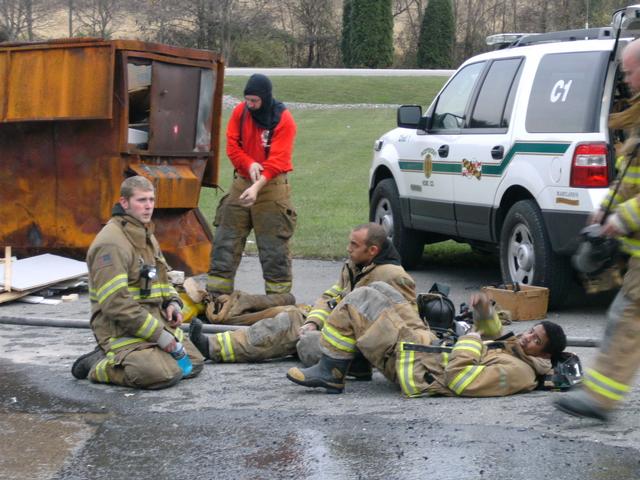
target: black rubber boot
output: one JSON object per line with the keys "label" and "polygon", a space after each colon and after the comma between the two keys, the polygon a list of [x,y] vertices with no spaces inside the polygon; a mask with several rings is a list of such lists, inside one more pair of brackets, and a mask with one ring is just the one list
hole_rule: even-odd
{"label": "black rubber boot", "polygon": [[566,413],[577,417],[590,418],[596,419],[605,422],[609,420],[609,412],[598,405],[586,391],[582,390],[577,390],[565,394],[553,402],[554,406],[560,410]]}
{"label": "black rubber boot", "polygon": [[209,346],[209,338],[202,333],[202,321],[196,317],[194,317],[191,322],[189,329],[189,338],[191,342],[195,345],[198,350],[206,359],[210,359]]}
{"label": "black rubber boot", "polygon": [[348,379],[358,381],[372,381],[372,368],[369,362],[362,354],[358,354],[353,360],[348,369],[346,376]]}
{"label": "black rubber boot", "polygon": [[86,379],[93,366],[98,362],[106,357],[106,356],[98,345],[93,351],[82,355],[76,359],[72,366],[71,371],[72,375],[78,379]]}
{"label": "black rubber boot", "polygon": [[287,374],[287,378],[293,382],[306,387],[320,387],[325,388],[327,393],[342,393],[345,385],[345,374],[352,360],[335,359],[323,354],[319,362],[314,366],[307,368],[299,368],[295,367],[290,369]]}

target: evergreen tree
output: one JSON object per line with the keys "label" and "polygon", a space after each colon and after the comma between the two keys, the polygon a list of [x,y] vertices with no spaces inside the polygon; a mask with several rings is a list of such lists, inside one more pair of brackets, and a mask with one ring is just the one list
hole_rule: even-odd
{"label": "evergreen tree", "polygon": [[419,68],[452,68],[452,63],[453,47],[455,36],[454,18],[452,9],[451,0],[430,0],[425,10],[419,38],[417,57],[417,64]]}
{"label": "evergreen tree", "polygon": [[367,68],[383,68],[391,66],[393,59],[393,22],[391,0],[345,0],[343,10],[343,31],[342,46],[343,60],[346,67]]}
{"label": "evergreen tree", "polygon": [[352,14],[352,0],[344,0],[343,9],[342,37],[341,42],[341,48],[343,64],[348,67],[352,66],[351,59],[351,36]]}

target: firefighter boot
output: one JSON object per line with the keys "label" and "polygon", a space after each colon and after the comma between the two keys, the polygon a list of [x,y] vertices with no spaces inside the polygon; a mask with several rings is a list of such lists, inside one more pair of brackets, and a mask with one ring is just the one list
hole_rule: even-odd
{"label": "firefighter boot", "polygon": [[211,357],[209,350],[209,338],[202,333],[202,326],[203,324],[201,320],[196,317],[192,319],[189,329],[189,338],[191,342],[195,345],[198,350],[206,359],[210,359]]}
{"label": "firefighter boot", "polygon": [[372,369],[371,365],[367,359],[361,354],[357,354],[350,365],[346,374],[347,378],[357,381],[372,381]]}
{"label": "firefighter boot", "polygon": [[342,393],[345,385],[344,378],[352,359],[335,359],[323,354],[319,362],[314,366],[307,368],[299,368],[295,367],[290,369],[287,374],[287,378],[293,382],[303,386],[312,387],[321,387],[326,389],[326,393]]}
{"label": "firefighter boot", "polygon": [[99,361],[106,357],[99,345],[94,350],[88,353],[82,355],[76,359],[72,366],[71,371],[72,375],[77,379],[86,379],[93,366]]}
{"label": "firefighter boot", "polygon": [[559,398],[554,401],[554,406],[560,410],[568,414],[579,417],[593,418],[604,422],[608,420],[609,412],[598,405],[596,401],[583,389],[564,394]]}

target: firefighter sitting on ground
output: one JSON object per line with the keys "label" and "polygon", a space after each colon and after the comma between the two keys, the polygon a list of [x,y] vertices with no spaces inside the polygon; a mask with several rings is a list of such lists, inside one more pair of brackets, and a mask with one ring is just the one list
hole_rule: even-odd
{"label": "firefighter sitting on ground", "polygon": [[121,196],[114,208],[111,219],[95,238],[89,249],[87,256],[92,314],[90,323],[98,345],[94,351],[80,356],[72,365],[72,374],[79,379],[89,378],[92,382],[107,383],[138,388],[157,389],[172,386],[184,377],[195,377],[202,369],[204,359],[179,328],[182,322],[181,301],[168,279],[168,268],[153,232],[151,218],[154,208],[155,197],[153,185],[145,177],[135,176],[124,180],[121,186]]}
{"label": "firefighter sitting on ground", "polygon": [[[308,368],[291,368],[286,377],[301,386],[325,388],[328,393],[341,393],[345,385],[345,374],[356,354],[360,353],[389,380],[398,384],[405,395],[412,397],[427,395],[464,396],[474,397],[503,396],[534,390],[538,384],[537,378],[551,372],[551,360],[560,356],[566,345],[566,337],[561,327],[549,321],[539,323],[526,333],[497,338],[501,333],[502,325],[487,296],[483,293],[473,294],[470,304],[473,308],[475,331],[460,337],[451,349],[433,346],[431,351],[421,351],[413,346],[431,346],[438,338],[422,320],[411,303],[385,284],[377,282],[367,287],[358,288],[348,295],[325,321],[320,342],[322,357],[316,365]],[[484,343],[480,335],[496,340]]]}
{"label": "firefighter sitting on ground", "polygon": [[[349,260],[344,264],[338,282],[322,294],[312,307],[280,307],[282,311],[271,318],[262,319],[247,329],[224,332],[210,337],[202,334],[202,322],[196,318],[192,320],[190,331],[190,339],[205,357],[215,362],[247,362],[258,361],[291,355],[297,352],[304,365],[312,365],[320,358],[319,343],[320,331],[331,311],[350,292],[356,288],[378,281],[386,284],[415,309],[416,294],[414,281],[400,264],[400,258],[392,243],[388,240],[384,228],[374,222],[356,226],[350,233],[348,249]],[[362,379],[371,378],[371,369],[367,362],[359,365]]]}

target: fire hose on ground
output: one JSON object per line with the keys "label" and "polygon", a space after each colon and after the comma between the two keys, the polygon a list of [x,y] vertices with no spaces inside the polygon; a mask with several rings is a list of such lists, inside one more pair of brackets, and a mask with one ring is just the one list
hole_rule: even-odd
{"label": "fire hose on ground", "polygon": [[[18,316],[2,315],[0,318],[0,324],[4,324],[28,326],[54,327],[71,328],[82,328],[89,329],[90,325],[88,320],[81,319],[63,318],[31,317],[22,317]],[[245,326],[215,324],[203,324],[203,333],[218,333],[222,332],[249,328]],[[180,327],[185,331],[189,329],[189,324],[184,324]]]}
{"label": "fire hose on ground", "polygon": [[[61,318],[33,317],[25,317],[5,315],[0,315],[0,324],[18,325],[25,326],[58,327],[67,328],[90,328],[89,321],[81,319]],[[567,337],[567,346],[576,347],[599,347],[600,343],[599,339],[584,337]],[[216,324],[203,324],[203,333],[209,333],[211,334],[248,328],[247,326]],[[189,324],[185,324],[180,327],[185,331],[189,329]]]}

